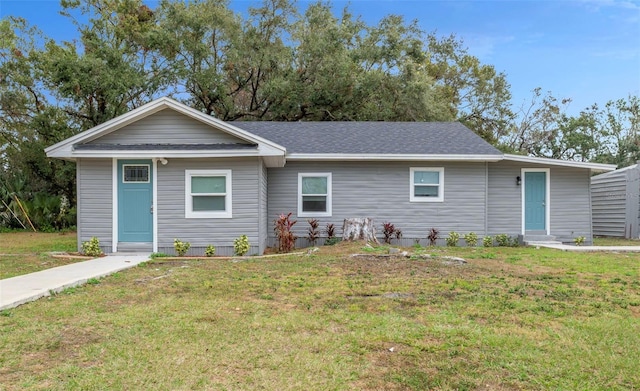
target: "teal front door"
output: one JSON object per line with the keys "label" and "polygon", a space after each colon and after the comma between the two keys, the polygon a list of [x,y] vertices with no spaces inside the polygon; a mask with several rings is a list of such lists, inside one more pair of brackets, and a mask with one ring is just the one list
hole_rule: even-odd
{"label": "teal front door", "polygon": [[546,196],[546,172],[524,172],[524,183],[525,199],[524,203],[525,213],[525,231],[546,231],[546,207],[547,203]]}
{"label": "teal front door", "polygon": [[153,221],[152,217],[153,209],[153,194],[152,171],[152,164],[151,160],[119,160],[117,165],[118,173],[118,238],[119,242],[153,242]]}

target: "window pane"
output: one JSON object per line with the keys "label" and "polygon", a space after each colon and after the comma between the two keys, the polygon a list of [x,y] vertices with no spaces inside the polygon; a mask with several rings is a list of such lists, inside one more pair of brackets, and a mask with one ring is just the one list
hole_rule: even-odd
{"label": "window pane", "polygon": [[193,196],[193,211],[225,211],[225,196]]}
{"label": "window pane", "polygon": [[193,176],[191,179],[191,193],[226,193],[226,177],[222,176],[210,177]]}
{"label": "window pane", "polygon": [[439,184],[439,172],[429,171],[414,171],[414,184]]}
{"label": "window pane", "polygon": [[149,167],[146,165],[139,166],[129,165],[123,165],[124,178],[123,178],[124,182],[149,182]]}
{"label": "window pane", "polygon": [[327,194],[327,177],[302,177],[302,194]]}
{"label": "window pane", "polygon": [[303,196],[302,202],[302,206],[303,212],[327,212],[327,196]]}
{"label": "window pane", "polygon": [[414,186],[414,196],[417,197],[438,197],[438,192],[439,186]]}

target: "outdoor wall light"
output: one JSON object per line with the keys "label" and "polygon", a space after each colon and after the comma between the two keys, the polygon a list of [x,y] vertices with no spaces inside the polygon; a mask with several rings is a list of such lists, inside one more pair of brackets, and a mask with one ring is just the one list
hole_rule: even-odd
{"label": "outdoor wall light", "polygon": [[516,185],[519,186],[521,185],[521,176],[517,176],[516,179]]}

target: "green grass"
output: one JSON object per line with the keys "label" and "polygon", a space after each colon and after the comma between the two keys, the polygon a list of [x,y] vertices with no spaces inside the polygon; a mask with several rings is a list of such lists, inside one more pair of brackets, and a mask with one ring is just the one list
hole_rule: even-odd
{"label": "green grass", "polygon": [[464,257],[467,265],[445,265],[438,260],[377,258],[378,250],[353,259],[350,253],[363,253],[361,244],[324,247],[312,256],[231,261],[212,258],[194,261],[154,260],[141,266],[0,314],[0,382],[6,390],[158,389],[379,390],[575,389],[624,390],[640,388],[640,278],[637,254],[581,254],[534,248],[428,248],[423,253]]}
{"label": "green grass", "polygon": [[599,246],[640,246],[640,240],[638,239],[611,238],[609,237],[602,237],[600,238],[593,238],[594,245]]}
{"label": "green grass", "polygon": [[55,258],[47,254],[50,252],[72,252],[76,251],[76,237],[75,233],[44,233],[22,232],[0,233],[0,279],[8,278],[80,261],[83,259]]}

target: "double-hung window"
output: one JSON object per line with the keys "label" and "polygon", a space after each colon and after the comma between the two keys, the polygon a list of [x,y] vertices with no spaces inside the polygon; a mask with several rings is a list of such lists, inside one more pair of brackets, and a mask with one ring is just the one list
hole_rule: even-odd
{"label": "double-hung window", "polygon": [[440,167],[430,167],[428,168],[410,168],[410,202],[444,202],[444,168]]}
{"label": "double-hung window", "polygon": [[185,170],[185,218],[232,218],[232,179],[231,170]]}
{"label": "double-hung window", "polygon": [[332,210],[331,200],[332,186],[332,178],[331,173],[299,173],[298,178],[298,217],[308,217],[331,216]]}

